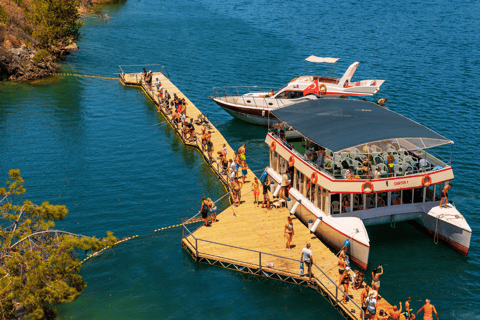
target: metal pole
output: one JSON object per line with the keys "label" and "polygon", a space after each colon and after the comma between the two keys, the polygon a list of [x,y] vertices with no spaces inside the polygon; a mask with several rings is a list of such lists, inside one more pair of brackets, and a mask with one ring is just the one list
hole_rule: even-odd
{"label": "metal pole", "polygon": [[261,252],[259,252],[259,269],[261,275],[262,266],[261,259]]}
{"label": "metal pole", "polygon": [[195,239],[195,243],[196,257],[196,262],[198,259],[198,241],[196,237]]}

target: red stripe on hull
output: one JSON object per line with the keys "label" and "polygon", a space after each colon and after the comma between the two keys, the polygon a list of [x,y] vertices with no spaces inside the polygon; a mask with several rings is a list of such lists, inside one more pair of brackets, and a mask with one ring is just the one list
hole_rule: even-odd
{"label": "red stripe on hull", "polygon": [[[451,248],[463,255],[467,257],[469,250],[470,249],[454,241],[443,236],[444,235],[437,234],[439,240],[446,245]],[[420,224],[418,225],[423,229],[429,234],[435,236],[435,232]]]}

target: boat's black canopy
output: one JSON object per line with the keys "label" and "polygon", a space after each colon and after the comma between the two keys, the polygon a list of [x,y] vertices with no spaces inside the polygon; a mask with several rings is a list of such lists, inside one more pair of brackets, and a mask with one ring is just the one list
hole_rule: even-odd
{"label": "boat's black canopy", "polygon": [[453,142],[428,128],[388,109],[383,108],[372,102],[355,100],[326,98],[321,98],[288,106],[272,111],[274,115],[305,137],[319,145],[335,152],[347,152],[353,147],[360,147],[360,150],[367,150],[366,146],[383,151],[388,151],[392,145],[397,149],[401,147],[407,150],[417,150],[429,148]]}

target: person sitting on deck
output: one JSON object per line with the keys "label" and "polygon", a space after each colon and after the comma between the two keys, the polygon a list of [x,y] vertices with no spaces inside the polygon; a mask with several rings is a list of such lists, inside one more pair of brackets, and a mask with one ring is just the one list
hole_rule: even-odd
{"label": "person sitting on deck", "polygon": [[363,160],[362,165],[362,170],[364,177],[364,178],[368,179],[371,175],[371,166],[372,164],[370,160],[368,154],[367,157]]}
{"label": "person sitting on deck", "polygon": [[384,207],[386,206],[383,197],[379,196],[377,202],[377,207]]}
{"label": "person sitting on deck", "polygon": [[380,179],[381,177],[381,168],[379,167],[378,166],[374,174],[374,179]]}
{"label": "person sitting on deck", "polygon": [[270,97],[274,95],[274,93],[273,89],[271,89],[269,95]]}
{"label": "person sitting on deck", "polygon": [[192,141],[194,141],[194,133],[195,129],[193,124],[193,120],[191,117],[190,120],[187,125],[188,132],[189,136],[189,140]]}
{"label": "person sitting on deck", "polygon": [[352,167],[350,167],[348,171],[345,174],[347,179],[352,180],[356,179],[358,177],[359,179],[358,175],[357,177],[354,172]]}
{"label": "person sitting on deck", "polygon": [[347,213],[350,212],[350,203],[347,198],[346,195],[344,198],[343,196],[342,207],[342,211],[343,213]]}
{"label": "person sitting on deck", "polygon": [[391,152],[388,152],[387,161],[387,166],[390,176],[393,176],[394,163],[395,159]]}
{"label": "person sitting on deck", "polygon": [[143,68],[143,76],[144,80],[147,75],[148,74],[145,68]]}
{"label": "person sitting on deck", "polygon": [[165,95],[165,100],[167,103],[168,106],[170,103],[171,96],[170,95],[166,89],[165,92],[164,97]]}
{"label": "person sitting on deck", "polygon": [[382,107],[385,108],[385,104],[388,100],[387,98],[383,98],[379,100],[378,100],[377,104]]}

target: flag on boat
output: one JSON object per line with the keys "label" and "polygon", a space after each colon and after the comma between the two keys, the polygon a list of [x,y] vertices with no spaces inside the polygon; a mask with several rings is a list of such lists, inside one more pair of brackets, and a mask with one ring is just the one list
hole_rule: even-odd
{"label": "flag on boat", "polygon": [[319,86],[318,79],[317,79],[309,86],[303,91],[303,95],[305,96],[311,93],[318,94],[319,94]]}

